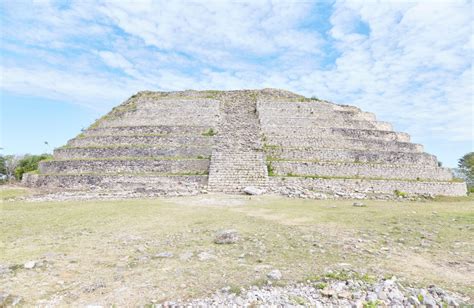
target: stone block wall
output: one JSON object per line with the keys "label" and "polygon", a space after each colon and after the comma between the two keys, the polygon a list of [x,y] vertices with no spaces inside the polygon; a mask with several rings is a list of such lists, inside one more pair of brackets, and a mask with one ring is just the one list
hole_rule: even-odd
{"label": "stone block wall", "polygon": [[25,184],[39,187],[69,189],[101,189],[110,191],[123,190],[148,190],[160,192],[169,192],[192,193],[207,188],[210,159],[214,142],[214,132],[219,112],[219,101],[208,98],[205,93],[191,92],[178,92],[174,94],[154,92],[143,92],[134,96],[97,121],[76,137],[70,140],[65,146],[54,151],[54,159],[40,163],[38,175],[27,175],[24,180]]}
{"label": "stone block wall", "polygon": [[392,194],[396,191],[412,194],[431,194],[462,195],[466,193],[465,183],[453,182],[453,177],[450,170],[438,167],[437,157],[423,152],[423,145],[410,143],[410,137],[407,133],[395,132],[389,123],[377,121],[374,115],[353,107],[337,105],[317,100],[309,100],[297,102],[291,100],[275,102],[271,100],[261,100],[257,105],[258,112],[264,137],[267,164],[270,171],[269,186],[273,191],[312,190],[326,193],[363,191],[379,194]]}

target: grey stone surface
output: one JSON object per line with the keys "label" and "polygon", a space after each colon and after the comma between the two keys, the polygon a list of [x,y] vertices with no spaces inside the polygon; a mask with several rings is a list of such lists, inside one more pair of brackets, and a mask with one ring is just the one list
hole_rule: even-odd
{"label": "grey stone surface", "polygon": [[140,174],[151,173],[179,174],[188,173],[207,173],[209,168],[209,159],[182,159],[178,160],[160,159],[124,159],[74,160],[52,161],[48,161],[40,163],[39,169],[41,173],[48,174],[71,174],[94,173],[107,174],[130,173],[142,173]]}

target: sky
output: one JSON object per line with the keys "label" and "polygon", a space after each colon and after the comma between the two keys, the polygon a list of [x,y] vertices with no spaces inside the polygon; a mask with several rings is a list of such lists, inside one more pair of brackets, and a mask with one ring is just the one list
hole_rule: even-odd
{"label": "sky", "polygon": [[445,166],[454,167],[461,156],[474,150],[473,40],[474,12],[472,1],[276,1],[176,1],[127,0],[104,1],[100,0],[52,1],[0,0],[0,108],[1,124],[0,145],[4,154],[42,153],[64,144],[102,115],[138,91],[144,90],[235,89],[280,88],[342,104],[354,105],[377,115],[378,120],[391,122],[396,130],[410,133],[413,142],[424,144],[426,151],[437,156]]}

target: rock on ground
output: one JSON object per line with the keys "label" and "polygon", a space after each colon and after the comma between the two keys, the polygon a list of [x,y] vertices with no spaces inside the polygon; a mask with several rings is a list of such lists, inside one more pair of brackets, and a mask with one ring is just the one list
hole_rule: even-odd
{"label": "rock on ground", "polygon": [[282,274],[279,270],[275,269],[276,270],[273,270],[267,274],[267,277],[271,280],[278,280],[282,279]]}
{"label": "rock on ground", "polygon": [[171,252],[162,252],[157,254],[153,257],[156,258],[171,258],[175,255]]}
{"label": "rock on ground", "polygon": [[231,244],[236,243],[239,239],[239,235],[237,231],[235,230],[224,230],[219,232],[218,232],[215,237],[214,242],[217,244]]}
{"label": "rock on ground", "polygon": [[36,265],[36,261],[29,261],[25,263],[24,266],[25,269],[33,269]]}
{"label": "rock on ground", "polygon": [[250,186],[249,187],[245,187],[243,191],[247,194],[250,195],[260,195],[264,193],[265,193],[265,191],[256,187]]}

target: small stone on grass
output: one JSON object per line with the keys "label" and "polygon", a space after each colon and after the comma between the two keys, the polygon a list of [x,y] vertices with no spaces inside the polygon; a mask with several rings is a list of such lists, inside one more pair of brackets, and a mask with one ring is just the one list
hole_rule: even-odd
{"label": "small stone on grass", "polygon": [[278,270],[277,269],[270,271],[267,275],[267,277],[271,280],[280,280],[282,277],[282,273]]}
{"label": "small stone on grass", "polygon": [[175,255],[171,252],[162,252],[157,254],[153,257],[156,258],[171,258]]}
{"label": "small stone on grass", "polygon": [[29,261],[25,263],[24,266],[25,269],[33,269],[36,265],[36,261]]}
{"label": "small stone on grass", "polygon": [[231,244],[236,243],[239,239],[239,235],[237,231],[235,230],[224,230],[217,233],[215,239],[214,238],[214,243],[219,244]]}

